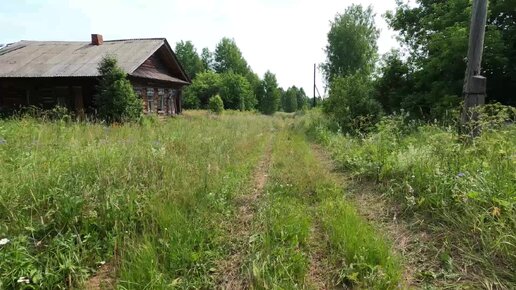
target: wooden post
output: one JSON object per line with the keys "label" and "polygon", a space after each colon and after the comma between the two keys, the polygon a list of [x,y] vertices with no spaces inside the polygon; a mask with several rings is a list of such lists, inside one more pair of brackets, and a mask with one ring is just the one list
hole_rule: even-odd
{"label": "wooden post", "polygon": [[[465,130],[467,125],[476,120],[478,116],[473,112],[475,107],[485,104],[486,83],[486,79],[480,76],[486,23],[487,19],[487,0],[474,0],[473,2],[471,23],[470,27],[469,44],[467,62],[467,67],[465,77],[463,90],[464,100],[464,105],[461,116],[461,121],[462,133],[466,133]],[[469,132],[474,136],[478,134],[478,130],[473,130]]]}

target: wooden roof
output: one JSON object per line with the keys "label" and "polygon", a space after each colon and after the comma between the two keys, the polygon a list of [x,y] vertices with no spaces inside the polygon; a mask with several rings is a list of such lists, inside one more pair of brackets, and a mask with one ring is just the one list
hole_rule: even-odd
{"label": "wooden roof", "polygon": [[[103,57],[109,55],[116,57],[119,66],[129,75],[153,79],[172,82],[188,84],[190,80],[178,60],[165,38],[152,38],[150,39],[134,39],[105,41],[100,45],[94,45],[89,42],[45,41],[22,41],[14,43],[0,49],[0,78],[34,78],[57,77],[94,77],[99,76],[97,68]],[[149,58],[155,54],[160,56],[167,68],[157,73],[142,74],[140,68]]]}

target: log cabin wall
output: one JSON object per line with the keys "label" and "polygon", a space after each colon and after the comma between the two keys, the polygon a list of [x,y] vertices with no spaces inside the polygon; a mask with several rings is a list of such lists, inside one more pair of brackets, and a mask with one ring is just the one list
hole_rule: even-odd
{"label": "log cabin wall", "polygon": [[12,114],[24,107],[32,106],[44,109],[51,109],[58,105],[64,107],[78,115],[82,115],[94,112],[94,100],[96,80],[88,78],[6,78],[0,80],[0,113]]}
{"label": "log cabin wall", "polygon": [[130,78],[131,82],[136,93],[140,97],[145,114],[174,115],[181,114],[181,106],[182,100],[181,100],[183,85],[179,84],[149,80],[138,78]]}
{"label": "log cabin wall", "polygon": [[[78,116],[82,116],[90,114],[95,114],[96,108],[95,103],[96,87],[99,81],[95,78],[27,78],[23,79],[0,79],[0,113],[5,113],[10,114],[24,107],[33,106],[43,109],[51,109],[58,105],[65,107]],[[163,115],[175,115],[181,113],[180,107],[182,86],[177,84],[147,80],[135,79],[130,79],[136,93],[141,99],[143,108],[145,113],[153,113]]]}

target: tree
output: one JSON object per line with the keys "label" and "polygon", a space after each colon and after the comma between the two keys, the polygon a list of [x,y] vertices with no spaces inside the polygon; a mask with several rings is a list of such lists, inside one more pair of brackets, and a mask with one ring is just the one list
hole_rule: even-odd
{"label": "tree", "polygon": [[[416,6],[410,6],[399,0],[397,9],[386,16],[391,27],[399,33],[404,47],[410,52],[405,65],[410,69],[407,77],[410,81],[408,88],[397,88],[393,85],[390,91],[397,92],[398,106],[408,110],[414,115],[429,119],[442,117],[451,109],[457,107],[462,98],[462,89],[466,62],[471,6],[470,0],[460,0],[438,1],[418,0]],[[489,6],[488,24],[486,28],[485,45],[483,61],[482,74],[488,78],[488,85],[487,89],[488,101],[501,101],[507,104],[514,103],[513,93],[516,88],[516,67],[510,64],[516,61],[516,12],[513,5],[507,5],[512,1],[492,0]]]}
{"label": "tree", "polygon": [[180,62],[190,79],[194,79],[196,75],[204,70],[203,62],[199,56],[196,49],[191,41],[181,41],[176,43],[175,52]]}
{"label": "tree", "polygon": [[209,110],[217,114],[221,114],[224,110],[224,104],[222,99],[219,94],[214,96],[212,96],[209,100]]}
{"label": "tree", "polygon": [[377,101],[372,98],[373,86],[369,77],[363,74],[358,73],[356,74],[337,78],[333,80],[330,86],[329,97],[323,104],[324,112],[331,116],[339,125],[343,131],[352,133],[358,131],[365,131],[379,120],[381,115],[381,106]]}
{"label": "tree", "polygon": [[338,77],[351,75],[359,72],[365,75],[372,73],[377,56],[377,41],[379,33],[375,26],[373,10],[371,6],[365,9],[360,5],[352,5],[342,14],[337,14],[335,18],[331,23],[331,28],[327,35],[328,43],[325,49],[326,55],[326,61],[321,67],[325,76],[327,83],[330,84],[332,80]]}
{"label": "tree", "polygon": [[286,92],[284,94],[283,111],[289,113],[297,111],[298,107],[297,100],[298,91],[296,87],[294,86],[289,88],[288,88]]}
{"label": "tree", "polygon": [[380,75],[375,82],[375,98],[382,106],[384,111],[388,113],[393,113],[402,109],[406,109],[410,105],[406,102],[412,86],[410,79],[410,72],[408,64],[402,60],[399,50],[394,50],[382,56],[382,61],[379,69]]}
{"label": "tree", "polygon": [[280,101],[280,93],[275,75],[269,71],[267,71],[264,76],[261,87],[260,92],[260,97],[258,101],[259,103],[259,108],[262,113],[270,115],[276,112],[278,108]]}
{"label": "tree", "polygon": [[219,73],[223,73],[231,71],[238,74],[245,75],[249,72],[249,67],[240,50],[233,39],[231,39],[224,37],[217,45],[215,50],[214,57],[214,67],[215,71]]}
{"label": "tree", "polygon": [[251,110],[255,108],[257,101],[250,84],[244,76],[230,72],[221,75],[220,95],[224,103],[225,109],[242,110]]}
{"label": "tree", "polygon": [[214,68],[214,64],[213,55],[209,50],[208,48],[204,48],[202,49],[201,58],[202,63],[205,71],[212,70],[213,72]]}
{"label": "tree", "polygon": [[[250,69],[249,70],[249,71],[245,76],[249,83],[251,87],[253,93],[255,97],[256,100],[259,94],[260,96],[261,90],[261,81],[258,75],[255,73]],[[256,109],[257,101],[256,102],[255,107],[252,109]]]}
{"label": "tree", "polygon": [[212,96],[216,95],[220,92],[221,84],[221,76],[213,71],[200,72],[192,82],[192,83],[185,91],[185,98],[184,105],[185,109],[195,109],[200,108],[204,109],[208,108],[208,104],[209,100]]}
{"label": "tree", "polygon": [[297,101],[297,110],[304,110],[308,105],[309,99],[306,94],[303,88],[301,88],[297,89],[294,85],[294,89],[295,87],[297,91],[296,93]]}
{"label": "tree", "polygon": [[117,64],[116,58],[111,56],[107,56],[103,58],[98,67],[98,71],[101,77],[100,78],[98,88],[98,93],[96,96],[96,102],[98,110],[98,116],[109,123],[118,122],[135,121],[142,115],[142,103],[135,93],[131,84],[126,78],[126,74]]}

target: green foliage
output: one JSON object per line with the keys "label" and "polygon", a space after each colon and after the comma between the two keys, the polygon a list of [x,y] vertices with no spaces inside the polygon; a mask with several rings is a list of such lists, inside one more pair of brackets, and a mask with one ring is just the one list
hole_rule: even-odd
{"label": "green foliage", "polygon": [[310,101],[303,88],[301,88],[297,89],[294,85],[293,88],[294,89],[296,90],[297,106],[297,110],[303,110],[307,108]]}
{"label": "green foliage", "polygon": [[367,75],[372,72],[376,60],[377,52],[377,46],[376,42],[380,33],[375,27],[373,10],[371,6],[364,9],[362,5],[356,5],[354,4],[345,10],[344,14],[337,14],[335,18],[331,23],[331,28],[327,35],[328,39],[328,43],[325,49],[327,61],[322,65],[323,71],[327,82],[331,83],[335,78],[360,73]]}
{"label": "green foliage", "polygon": [[376,100],[372,98],[373,86],[370,80],[366,76],[359,74],[341,77],[334,80],[331,84],[329,94],[329,98],[323,103],[324,112],[331,116],[340,126],[343,131],[352,133],[356,132],[365,131],[372,127],[379,119],[382,113],[380,104]]}
{"label": "green foliage", "polygon": [[[408,48],[409,56],[405,61],[396,61],[392,58],[386,62],[379,89],[388,91],[389,99],[395,102],[389,107],[401,107],[415,116],[428,119],[441,118],[457,107],[461,99],[467,52],[471,7],[471,1],[465,0],[439,1],[441,2],[419,0],[416,5],[406,5],[403,1],[399,1],[395,12],[386,14],[391,27],[400,33],[404,46]],[[489,7],[488,23],[486,31],[482,70],[482,74],[488,78],[487,101],[501,101],[507,104],[514,104],[513,92],[516,88],[515,74],[516,70],[514,66],[508,65],[516,60],[514,45],[516,37],[516,14],[509,1],[491,1]],[[401,80],[391,73],[404,70],[411,68]],[[382,99],[386,98],[385,92],[379,91]]]}
{"label": "green foliage", "polygon": [[207,71],[198,74],[196,78],[192,82],[192,83],[185,91],[185,98],[184,105],[185,109],[195,109],[200,108],[204,109],[208,108],[209,99],[220,92],[222,80],[221,75],[216,73],[212,71]]}
{"label": "green foliage", "polygon": [[216,72],[221,73],[229,72],[231,71],[237,74],[246,75],[250,70],[246,61],[243,57],[241,52],[234,40],[224,37],[217,45],[214,54],[214,68]]}
{"label": "green foliage", "polygon": [[298,107],[297,101],[298,97],[298,93],[297,88],[293,87],[291,87],[283,94],[282,95],[282,107],[283,111],[289,113],[297,111]]}
{"label": "green foliage", "polygon": [[[250,85],[254,96],[255,96],[256,102],[257,102],[258,102],[257,97],[261,92],[261,81],[258,75],[251,70],[249,70],[249,71],[245,76]],[[257,103],[256,103],[254,108],[256,108],[257,104]]]}
{"label": "green foliage", "polygon": [[375,80],[375,98],[382,106],[384,111],[390,114],[396,112],[398,112],[403,109],[412,112],[417,110],[417,106],[412,107],[412,102],[409,101],[410,95],[411,82],[409,78],[409,68],[406,62],[403,61],[399,51],[394,50],[384,55],[380,67],[380,73],[381,77]]}
{"label": "green foliage", "polygon": [[191,41],[181,41],[176,43],[175,52],[178,59],[182,66],[186,72],[190,79],[194,79],[197,74],[205,70],[205,66],[204,66],[203,62],[199,56],[196,49]]}
{"label": "green foliage", "polygon": [[206,71],[210,70],[214,70],[214,61],[212,52],[207,48],[203,48],[202,51],[201,55],[201,59],[203,66],[204,70]]}
{"label": "green foliage", "polygon": [[[280,102],[281,96],[275,76],[269,72],[266,74],[267,80],[262,81],[258,75],[251,70],[234,40],[224,37],[217,45],[213,53],[207,48],[203,48],[201,56],[198,56],[194,46],[190,41],[176,43],[176,51],[181,61],[194,78],[191,85],[185,91],[182,106],[186,109],[207,109],[211,97],[217,94],[221,96],[226,109],[239,110],[258,110],[266,114],[272,114],[280,109],[286,110]],[[308,99],[304,91],[293,87],[295,94],[295,101],[292,94],[289,97],[288,111],[302,110],[307,107]]]}
{"label": "green foliage", "polygon": [[98,110],[98,117],[110,123],[115,122],[121,123],[128,121],[136,121],[141,115],[143,110],[141,101],[136,95],[130,82],[126,79],[126,74],[117,64],[116,58],[108,56],[102,59],[99,65],[98,70],[101,76],[98,88],[98,94],[96,97],[96,103]]}
{"label": "green foliage", "polygon": [[279,107],[280,103],[280,99],[281,95],[275,75],[269,71],[267,71],[264,76],[261,86],[260,92],[258,96],[258,106],[260,111],[265,114],[271,115],[277,111]]}
{"label": "green foliage", "polygon": [[249,83],[246,78],[241,75],[232,72],[228,72],[221,75],[221,82],[220,95],[224,103],[225,109],[242,110],[252,110],[256,107],[257,101],[255,96]]}
{"label": "green foliage", "polygon": [[224,103],[220,95],[215,95],[209,99],[209,110],[214,113],[219,114],[221,114],[224,110]]}

